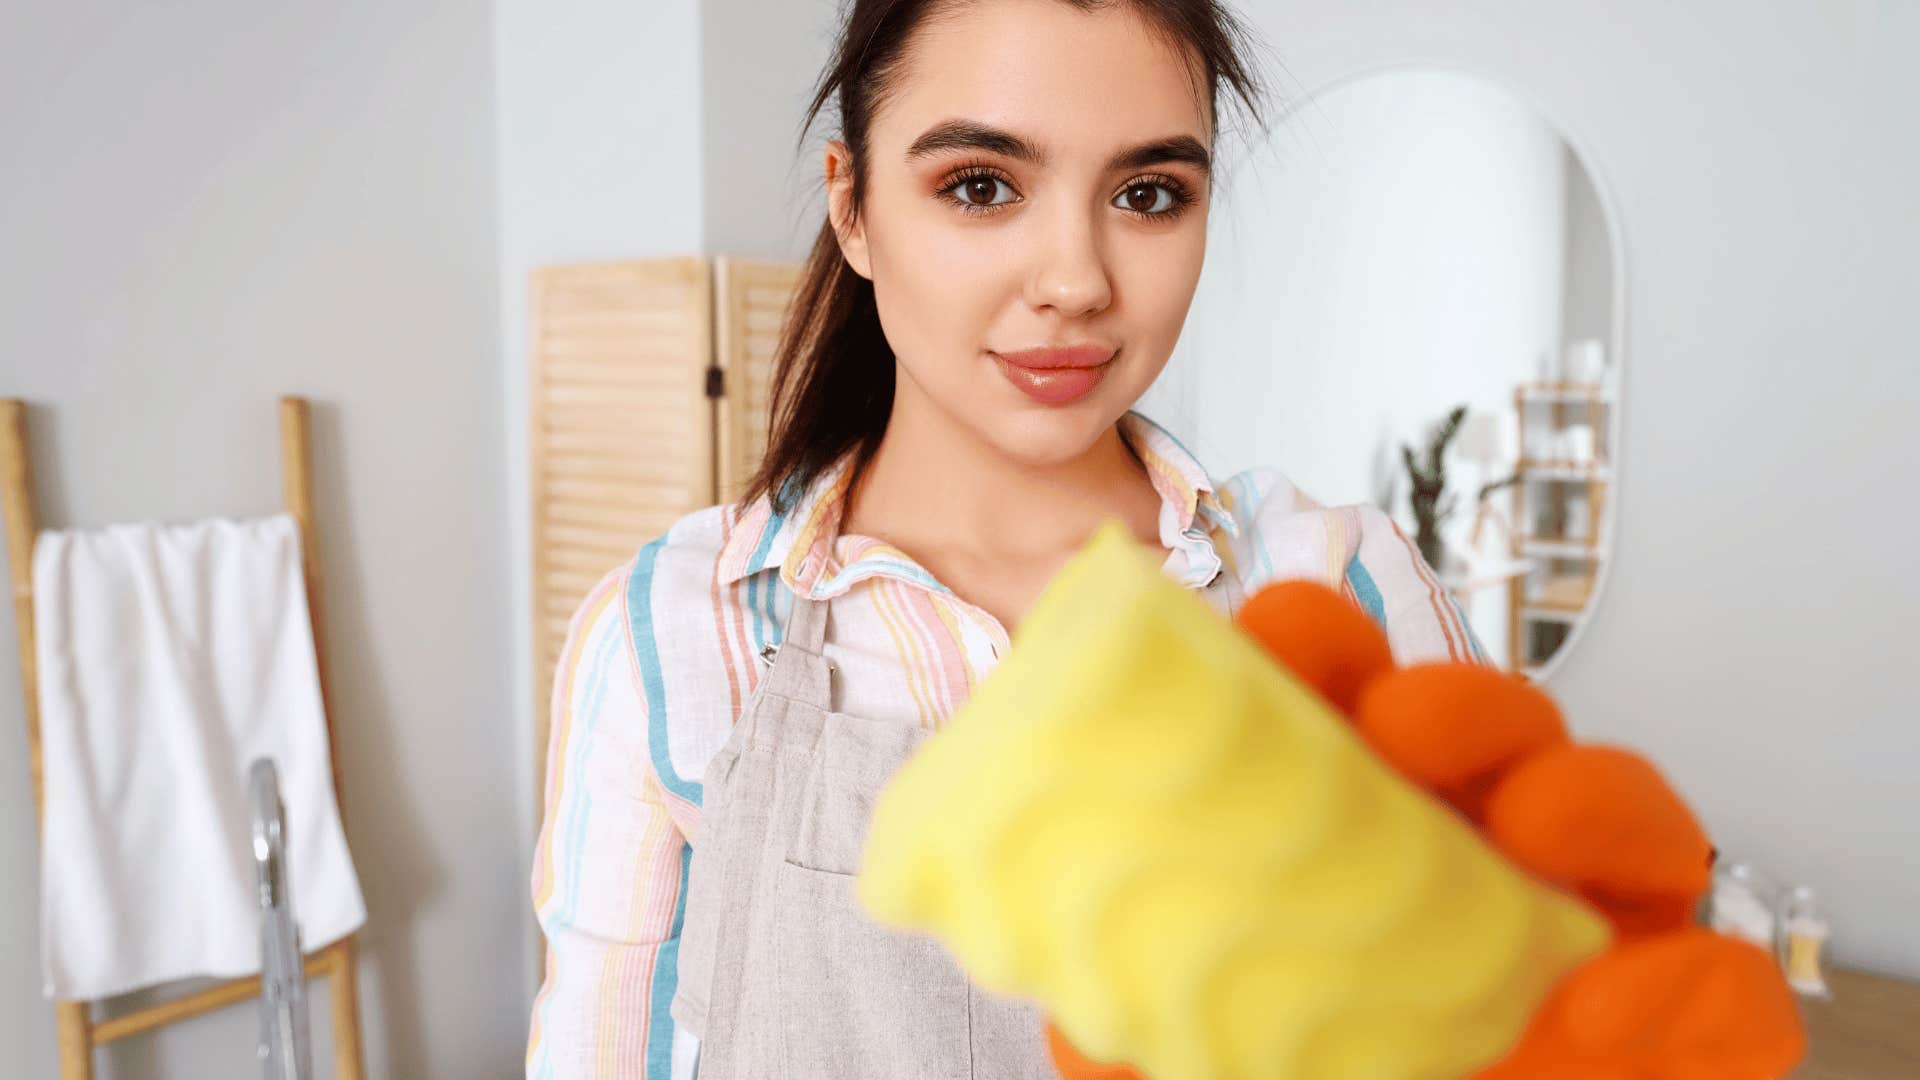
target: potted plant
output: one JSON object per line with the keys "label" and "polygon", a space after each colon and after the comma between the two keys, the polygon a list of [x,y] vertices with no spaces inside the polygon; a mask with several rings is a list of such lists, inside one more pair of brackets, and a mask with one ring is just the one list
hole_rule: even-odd
{"label": "potted plant", "polygon": [[[1411,483],[1410,504],[1416,525],[1415,542],[1424,560],[1437,571],[1443,571],[1446,552],[1439,529],[1456,508],[1456,499],[1448,495],[1445,467],[1445,451],[1459,432],[1469,408],[1464,403],[1451,410],[1433,432],[1425,448],[1424,464],[1410,445],[1401,444],[1402,456]],[[1480,504],[1492,493],[1515,483],[1517,475],[1483,485],[1475,501]]]}

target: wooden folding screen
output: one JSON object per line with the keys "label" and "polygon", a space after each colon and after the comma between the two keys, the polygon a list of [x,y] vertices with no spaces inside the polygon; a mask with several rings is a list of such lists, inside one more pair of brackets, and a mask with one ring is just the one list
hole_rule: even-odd
{"label": "wooden folding screen", "polygon": [[552,679],[571,615],[595,583],[688,512],[734,497],[764,451],[768,385],[775,342],[800,269],[792,264],[724,258],[678,258],[550,266],[534,271],[531,286],[530,424],[535,740],[535,784],[544,783]]}

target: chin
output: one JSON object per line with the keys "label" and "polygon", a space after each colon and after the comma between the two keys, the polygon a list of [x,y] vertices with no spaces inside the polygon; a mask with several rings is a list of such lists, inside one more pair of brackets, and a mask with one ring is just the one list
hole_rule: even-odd
{"label": "chin", "polygon": [[1096,393],[1071,404],[1062,406],[1023,405],[1001,410],[984,425],[984,435],[1010,460],[1029,468],[1051,468],[1071,463],[1088,453],[1129,407],[1128,403],[1103,400],[1107,395]]}

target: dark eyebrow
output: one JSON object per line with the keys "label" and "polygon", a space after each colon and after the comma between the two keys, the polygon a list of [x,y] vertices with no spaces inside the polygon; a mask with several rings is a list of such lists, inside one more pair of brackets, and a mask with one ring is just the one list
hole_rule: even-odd
{"label": "dark eyebrow", "polygon": [[[908,162],[955,150],[977,150],[1012,158],[1037,166],[1045,166],[1049,156],[1040,146],[1018,134],[972,121],[950,120],[934,125],[912,142],[905,155]],[[1188,134],[1157,140],[1122,150],[1108,161],[1107,171],[1142,168],[1163,163],[1185,163],[1205,173],[1210,173],[1211,154],[1200,141]]]}
{"label": "dark eyebrow", "polygon": [[1121,152],[1110,159],[1109,171],[1132,170],[1165,163],[1186,163],[1204,174],[1210,174],[1211,155],[1205,146],[1192,136],[1183,135],[1150,142]]}

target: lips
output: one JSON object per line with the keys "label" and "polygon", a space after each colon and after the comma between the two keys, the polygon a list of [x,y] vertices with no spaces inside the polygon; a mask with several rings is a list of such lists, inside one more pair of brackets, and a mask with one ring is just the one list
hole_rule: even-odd
{"label": "lips", "polygon": [[1035,401],[1054,406],[1064,405],[1083,398],[1101,383],[1110,369],[1115,350],[1100,346],[1085,345],[1061,348],[1043,348],[993,354],[1003,374],[1019,390]]}
{"label": "lips", "polygon": [[1014,366],[1037,370],[1053,370],[1065,368],[1095,368],[1110,362],[1116,350],[1109,347],[1088,344],[1065,347],[1034,348],[1012,352],[1000,352],[994,354]]}

